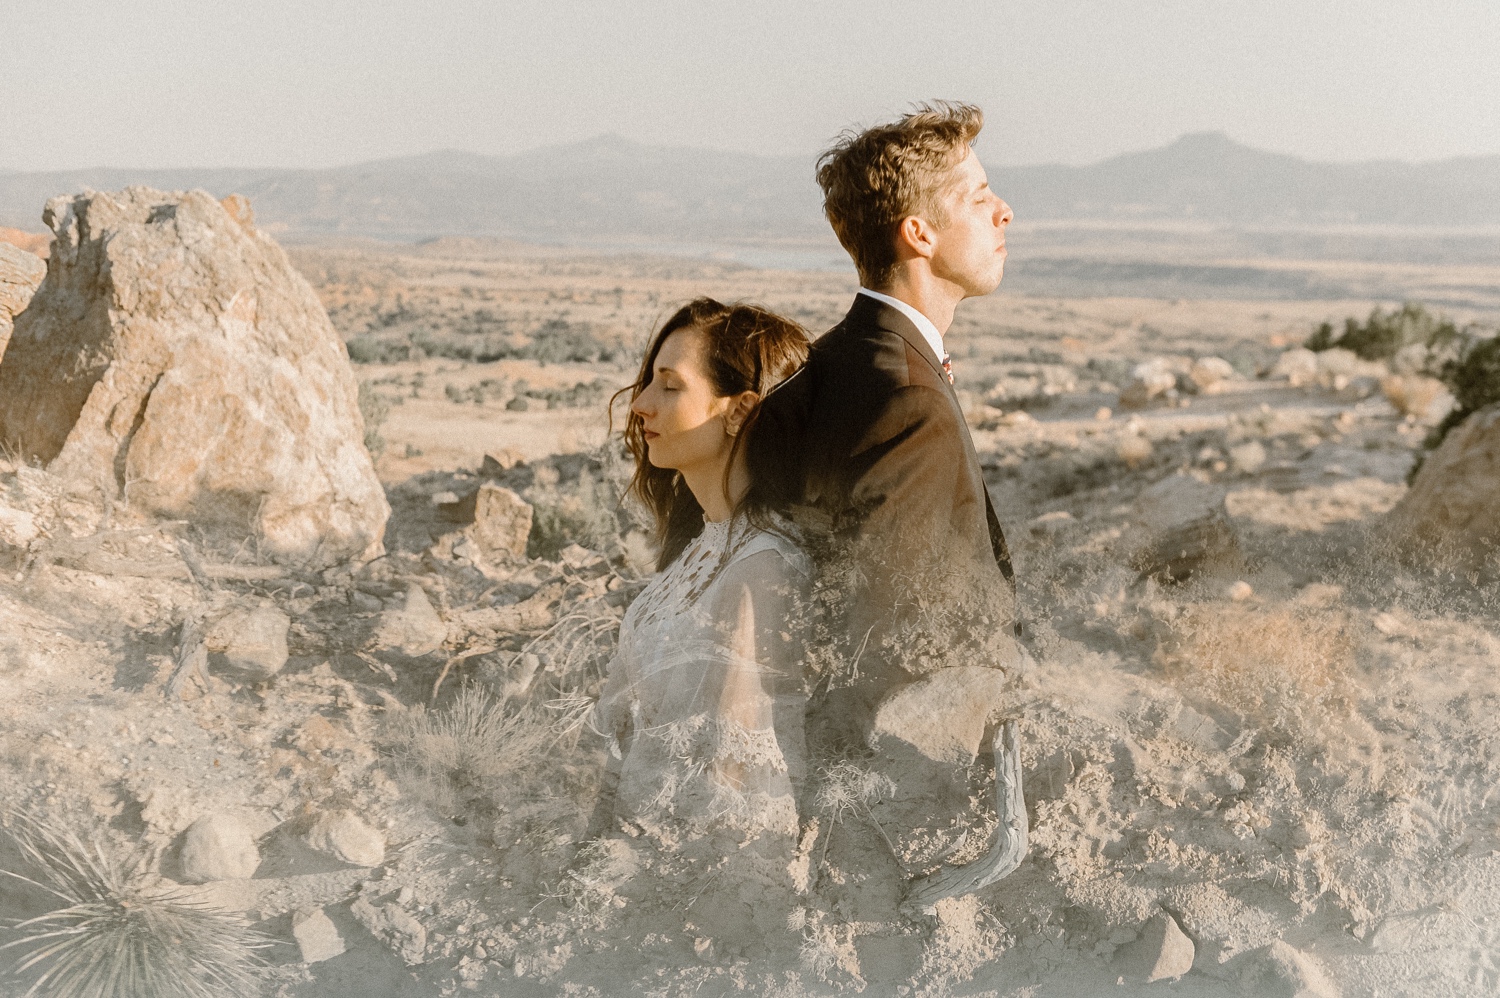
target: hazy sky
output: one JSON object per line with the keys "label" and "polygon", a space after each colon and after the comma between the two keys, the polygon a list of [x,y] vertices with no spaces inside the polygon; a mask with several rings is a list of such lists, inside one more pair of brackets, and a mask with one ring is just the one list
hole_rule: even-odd
{"label": "hazy sky", "polygon": [[235,0],[0,0],[0,169],[42,170],[90,166],[324,166],[450,148],[500,154],[614,131],[636,141],[810,155],[846,124],[880,119],[916,99],[941,95],[980,103],[990,121],[980,149],[990,163],[1092,162],[1120,152],[1159,146],[1188,131],[1221,130],[1251,146],[1324,160],[1425,159],[1500,152],[1500,0],[900,0],[719,0],[581,2],[577,0]]}

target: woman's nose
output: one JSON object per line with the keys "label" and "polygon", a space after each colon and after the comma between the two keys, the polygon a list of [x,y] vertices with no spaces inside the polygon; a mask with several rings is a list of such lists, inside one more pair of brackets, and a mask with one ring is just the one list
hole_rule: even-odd
{"label": "woman's nose", "polygon": [[649,405],[648,403],[649,387],[644,390],[631,402],[630,409],[635,414],[643,417],[649,414]]}

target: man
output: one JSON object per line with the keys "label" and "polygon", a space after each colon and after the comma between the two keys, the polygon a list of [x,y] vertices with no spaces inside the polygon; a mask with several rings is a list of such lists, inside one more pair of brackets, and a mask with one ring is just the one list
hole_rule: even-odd
{"label": "man", "polygon": [[818,602],[826,640],[813,662],[814,688],[807,721],[810,755],[826,760],[859,757],[890,775],[897,789],[881,813],[898,829],[890,848],[907,874],[928,870],[964,844],[964,821],[953,818],[971,799],[964,756],[972,760],[1002,672],[1018,668],[1023,656],[1012,640],[1014,603],[1011,559],[953,385],[944,337],[960,300],[993,292],[1003,277],[1010,208],[990,187],[971,146],[984,121],[978,107],[941,102],[923,106],[894,123],[844,135],[820,160],[817,174],[828,219],[856,265],[862,286],[845,319],[814,343],[806,367],[765,398],[747,443],[754,490],[793,514],[819,561]]}

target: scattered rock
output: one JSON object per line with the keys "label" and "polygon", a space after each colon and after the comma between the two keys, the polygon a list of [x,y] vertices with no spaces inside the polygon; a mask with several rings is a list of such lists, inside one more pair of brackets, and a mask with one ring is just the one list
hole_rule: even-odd
{"label": "scattered rock", "polygon": [[21,549],[25,549],[38,537],[40,532],[37,526],[35,516],[30,512],[13,508],[5,505],[0,505],[0,546]]}
{"label": "scattered rock", "polygon": [[533,507],[512,490],[490,483],[484,483],[473,496],[474,507],[471,534],[486,558],[492,560],[524,560],[533,520]]}
{"label": "scattered rock", "polygon": [[1151,441],[1143,435],[1132,433],[1127,433],[1121,437],[1116,449],[1117,455],[1129,468],[1134,469],[1149,459],[1154,450]]}
{"label": "scattered rock", "polygon": [[379,866],[383,862],[386,845],[384,836],[364,822],[359,816],[347,811],[335,811],[319,815],[305,836],[305,843],[313,850],[354,866],[371,867]]}
{"label": "scattered rock", "polygon": [[46,274],[47,266],[38,256],[0,240],[0,356],[2,358],[11,335],[14,317],[25,310]]}
{"label": "scattered rock", "polygon": [[1131,380],[1120,394],[1120,403],[1123,408],[1137,409],[1144,408],[1157,398],[1175,392],[1178,378],[1169,362],[1163,358],[1154,358],[1137,365],[1133,370]]}
{"label": "scattered rock", "polygon": [[362,896],[351,905],[350,914],[376,938],[387,945],[401,957],[409,967],[422,963],[425,955],[427,939],[426,929],[418,920],[394,903],[377,906]]}
{"label": "scattered rock", "polygon": [[1319,370],[1318,355],[1312,351],[1305,348],[1298,347],[1284,351],[1268,373],[1270,378],[1285,378],[1293,388],[1314,383],[1318,377]]}
{"label": "scattered rock", "polygon": [[1136,940],[1122,947],[1118,957],[1122,972],[1131,979],[1153,982],[1178,978],[1192,969],[1195,953],[1194,945],[1172,916],[1161,911],[1143,925]]}
{"label": "scattered rock", "polygon": [[1318,960],[1278,939],[1259,954],[1246,965],[1245,982],[1254,988],[1254,994],[1268,998],[1341,998],[1340,989],[1329,978]]}
{"label": "scattered rock", "polygon": [[260,855],[251,831],[242,820],[231,814],[218,813],[199,818],[186,830],[180,855],[180,863],[184,878],[190,882],[201,883],[224,880],[249,879],[260,865]]}
{"label": "scattered rock", "polygon": [[524,463],[524,458],[517,452],[509,448],[505,448],[498,451],[484,454],[479,473],[482,477],[498,477],[501,473]]}
{"label": "scattered rock", "polygon": [[1095,411],[1094,417],[1096,421],[1107,422],[1112,418],[1113,414],[1112,410],[1108,407],[1101,407]]}
{"label": "scattered rock", "polygon": [[398,652],[410,658],[422,657],[439,649],[447,639],[447,626],[434,608],[421,586],[411,583],[408,587],[403,607],[384,610],[376,631],[375,642],[378,649]]}
{"label": "scattered rock", "polygon": [[1209,395],[1221,393],[1225,389],[1225,384],[1235,376],[1235,370],[1229,362],[1216,356],[1195,359],[1188,373],[1188,382],[1201,394]]}
{"label": "scattered rock", "polygon": [[254,535],[265,554],[280,562],[318,567],[378,555],[389,507],[363,440],[364,429],[347,352],[313,290],[271,237],[252,228],[237,204],[233,213],[204,192],[166,193],[133,186],[123,191],[53,198],[43,216],[56,235],[47,279],[21,314],[0,365],[0,438],[69,481],[110,489],[146,514],[189,519],[238,540]]}
{"label": "scattered rock", "polygon": [[345,943],[335,924],[321,908],[309,910],[300,910],[292,914],[292,932],[304,963],[316,963],[341,955],[345,950]]}
{"label": "scattered rock", "polygon": [[1265,447],[1258,441],[1249,441],[1228,449],[1230,462],[1235,469],[1243,473],[1253,473],[1265,465],[1268,457]]}
{"label": "scattered rock", "polygon": [[1185,475],[1173,475],[1146,489],[1137,500],[1134,517],[1142,532],[1131,560],[1144,575],[1182,581],[1207,563],[1232,559],[1238,552],[1238,545],[1229,523],[1225,503],[1226,490]]}
{"label": "scattered rock", "polygon": [[1442,382],[1435,378],[1417,374],[1387,376],[1380,380],[1381,391],[1401,415],[1413,417],[1417,422],[1432,425],[1441,422],[1455,404],[1455,399]]}
{"label": "scattered rock", "polygon": [[273,606],[235,607],[211,625],[205,633],[204,644],[210,654],[222,655],[224,664],[254,681],[269,679],[283,668],[288,658],[287,637],[291,618]]}
{"label": "scattered rock", "polygon": [[1254,593],[1253,587],[1248,583],[1242,580],[1238,580],[1226,588],[1226,594],[1231,601],[1242,602],[1249,599]]}
{"label": "scattered rock", "polygon": [[912,747],[930,760],[964,767],[972,763],[979,749],[988,718],[1003,705],[1010,677],[1006,670],[974,666],[941,669],[931,675],[894,690],[879,705],[866,738],[870,747],[878,752],[889,752],[888,740],[896,740]]}
{"label": "scattered rock", "polygon": [[1409,553],[1432,564],[1465,571],[1494,570],[1495,551],[1500,542],[1500,504],[1494,500],[1500,493],[1500,405],[1492,405],[1471,415],[1449,433],[1443,443],[1426,458],[1407,493],[1390,512],[1387,525],[1394,540]]}

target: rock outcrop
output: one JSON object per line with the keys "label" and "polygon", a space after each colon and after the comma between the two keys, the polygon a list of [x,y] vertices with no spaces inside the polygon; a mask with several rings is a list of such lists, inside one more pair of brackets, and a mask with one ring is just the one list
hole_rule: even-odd
{"label": "rock outcrop", "polygon": [[1388,525],[1398,545],[1425,561],[1466,572],[1500,569],[1500,465],[1500,405],[1492,405],[1468,416],[1424,462],[1406,495],[1389,514]]}
{"label": "rock outcrop", "polygon": [[254,228],[247,201],[234,196],[221,203],[202,191],[170,194],[134,186],[121,192],[54,198],[43,216],[56,235],[47,276],[18,323],[0,367],[0,442],[86,488],[103,490],[150,514],[193,520],[233,538],[253,537],[262,553],[280,562],[318,567],[379,554],[389,507],[365,447],[356,384],[345,349],[315,294],[272,238]]}
{"label": "rock outcrop", "polygon": [[2,358],[11,335],[14,317],[26,308],[46,274],[46,264],[40,257],[5,242],[0,242],[0,358]]}

